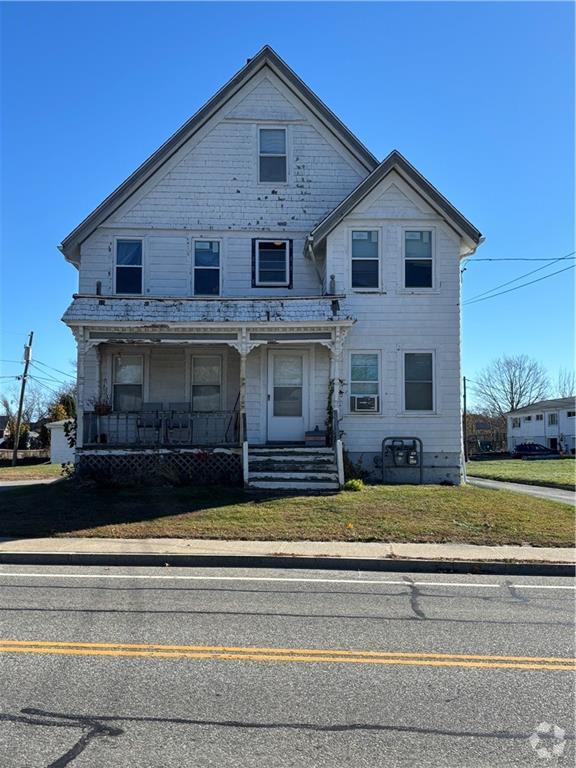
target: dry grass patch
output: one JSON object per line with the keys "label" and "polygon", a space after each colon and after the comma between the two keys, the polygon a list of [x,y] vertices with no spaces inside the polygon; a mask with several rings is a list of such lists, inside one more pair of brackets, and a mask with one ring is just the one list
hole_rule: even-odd
{"label": "dry grass patch", "polygon": [[38,464],[22,465],[14,467],[8,466],[0,467],[0,481],[32,480],[56,478],[61,476],[62,465],[45,463],[46,464]]}

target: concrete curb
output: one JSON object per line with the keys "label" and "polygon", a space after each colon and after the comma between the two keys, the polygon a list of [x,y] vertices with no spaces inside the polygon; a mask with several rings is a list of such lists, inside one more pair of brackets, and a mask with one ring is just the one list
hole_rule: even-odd
{"label": "concrete curb", "polygon": [[576,566],[570,563],[473,560],[442,560],[308,556],[213,554],[100,553],[65,553],[5,552],[0,554],[0,564],[14,565],[88,566],[111,567],[164,567],[247,568],[311,569],[383,572],[446,573],[468,574],[518,575],[572,577],[576,575]]}

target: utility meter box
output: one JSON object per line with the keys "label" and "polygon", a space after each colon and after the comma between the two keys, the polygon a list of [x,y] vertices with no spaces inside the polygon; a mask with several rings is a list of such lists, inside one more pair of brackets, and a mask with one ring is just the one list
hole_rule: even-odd
{"label": "utility meter box", "polygon": [[[382,475],[382,481],[391,480],[390,475],[397,474],[389,470],[404,469],[419,469],[419,481],[421,485],[423,481],[423,450],[422,441],[416,437],[407,437],[391,436],[385,438],[382,442],[382,453],[381,457]],[[388,477],[385,476],[388,469]]]}

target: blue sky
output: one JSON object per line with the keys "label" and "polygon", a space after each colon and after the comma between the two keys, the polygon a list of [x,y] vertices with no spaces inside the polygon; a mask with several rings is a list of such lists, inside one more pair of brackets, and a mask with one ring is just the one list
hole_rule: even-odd
{"label": "blue sky", "polygon": [[[574,32],[573,3],[404,3],[2,3],[2,205],[1,360],[19,361],[28,330],[35,329],[35,358],[66,372],[76,351],[71,333],[59,320],[76,287],[77,274],[55,248],[66,234],[152,152],[264,44],[269,43],[380,159],[396,147],[487,236],[476,257],[497,260],[468,262],[463,284],[464,301],[544,264],[501,259],[559,258],[574,250]],[[463,370],[471,379],[491,359],[504,353],[526,353],[540,360],[552,373],[573,363],[574,269],[526,288],[463,308]],[[534,279],[575,262],[550,265],[526,280]],[[0,362],[0,376],[16,373],[18,365]],[[0,378],[0,392],[9,380]]]}

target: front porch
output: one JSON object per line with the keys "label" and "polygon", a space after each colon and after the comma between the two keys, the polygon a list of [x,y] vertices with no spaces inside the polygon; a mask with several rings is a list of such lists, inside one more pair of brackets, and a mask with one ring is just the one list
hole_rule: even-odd
{"label": "front porch", "polygon": [[328,414],[338,406],[329,382],[339,378],[344,337],[353,320],[329,320],[278,322],[193,324],[184,328],[130,323],[107,325],[93,323],[79,330],[79,405],[77,451],[79,464],[95,466],[96,456],[108,456],[108,460],[125,466],[127,460],[119,457],[149,456],[140,464],[149,468],[151,455],[162,456],[191,454],[206,456],[225,450],[239,456],[245,485],[250,482],[249,448],[268,445],[304,445],[306,432],[316,429],[331,432],[337,437],[338,428],[326,430]]}

